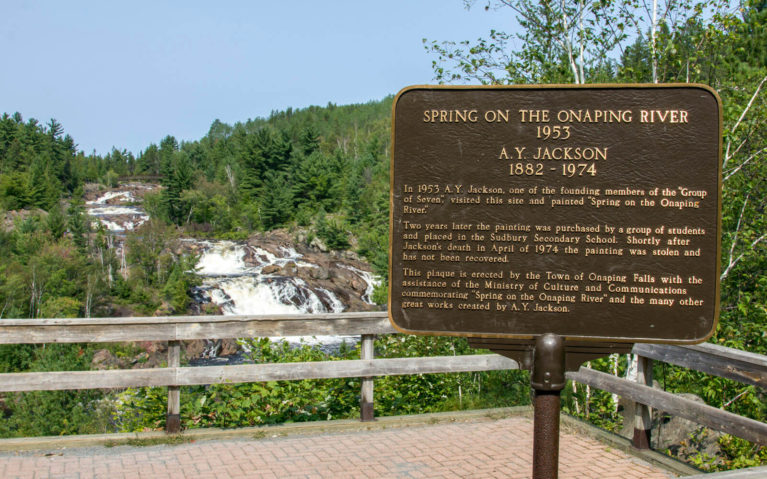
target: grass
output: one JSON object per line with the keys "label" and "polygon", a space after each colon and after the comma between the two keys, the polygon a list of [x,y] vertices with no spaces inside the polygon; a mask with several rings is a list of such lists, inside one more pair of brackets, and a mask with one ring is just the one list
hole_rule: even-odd
{"label": "grass", "polygon": [[178,445],[192,442],[195,441],[191,438],[180,435],[169,435],[164,437],[148,438],[132,438],[124,440],[114,441],[108,441],[105,443],[105,447],[129,446],[136,447],[146,447],[160,445]]}

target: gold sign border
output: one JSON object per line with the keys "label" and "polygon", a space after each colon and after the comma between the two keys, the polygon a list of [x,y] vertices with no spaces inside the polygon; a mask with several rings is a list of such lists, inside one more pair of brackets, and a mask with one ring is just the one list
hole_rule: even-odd
{"label": "gold sign border", "polygon": [[707,341],[716,331],[720,314],[721,237],[722,203],[722,180],[723,108],[721,99],[717,92],[708,85],[693,83],[639,84],[620,84],[606,83],[604,84],[574,85],[570,84],[532,85],[413,85],[401,89],[394,98],[392,105],[390,163],[389,268],[389,280],[387,300],[388,317],[392,327],[401,333],[430,336],[440,336],[515,339],[534,339],[534,335],[496,334],[467,332],[407,330],[396,324],[392,316],[391,274],[393,263],[392,247],[393,241],[394,191],[393,187],[394,177],[394,162],[396,119],[396,107],[401,96],[408,92],[416,90],[578,90],[657,89],[695,88],[703,90],[713,95],[718,107],[718,148],[717,241],[715,298],[714,319],[711,330],[705,337],[696,339],[620,338],[596,336],[565,336],[568,341],[619,342],[633,343],[638,342],[669,344],[695,344]]}

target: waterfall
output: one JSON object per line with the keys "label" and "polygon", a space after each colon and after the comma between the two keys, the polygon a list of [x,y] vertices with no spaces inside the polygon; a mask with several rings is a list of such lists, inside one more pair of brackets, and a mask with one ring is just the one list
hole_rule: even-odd
{"label": "waterfall", "polygon": [[228,277],[208,278],[204,279],[204,286],[209,287],[209,293],[212,302],[220,306],[226,315],[261,315],[341,312],[344,308],[343,304],[330,292],[326,290],[321,290],[325,301],[302,280],[297,278],[283,277],[277,278],[258,275],[244,275],[237,277]]}
{"label": "waterfall", "polygon": [[[197,266],[197,273],[203,277],[203,285],[199,287],[196,295],[201,302],[211,302],[220,306],[225,315],[249,315],[300,314],[342,312],[346,307],[334,293],[324,288],[311,286],[301,278],[278,274],[267,268],[271,266],[282,268],[292,263],[297,267],[316,268],[320,266],[301,260],[303,256],[291,248],[281,246],[276,254],[261,248],[228,241],[202,241],[203,251]],[[342,342],[357,342],[360,338],[353,336],[297,336],[280,338],[269,338],[274,340],[283,339],[292,344],[322,345],[324,349],[337,349]],[[252,258],[250,265],[246,260],[246,256]]]}
{"label": "waterfall", "polygon": [[[261,315],[335,313],[344,311],[349,307],[334,291],[342,291],[341,296],[348,299],[353,294],[352,304],[360,308],[360,301],[372,305],[371,295],[379,280],[371,273],[342,262],[322,260],[322,267],[298,252],[287,239],[283,244],[268,241],[261,247],[230,241],[205,241],[186,239],[192,249],[201,253],[196,269],[202,280],[202,285],[196,288],[193,294],[198,304],[213,303],[220,307],[224,315]],[[126,232],[134,230],[150,219],[141,204],[145,194],[160,189],[158,185],[125,182],[115,189],[95,194],[86,203],[87,213],[116,236],[114,244],[115,253],[120,260],[120,273],[127,278],[124,238]],[[318,337],[294,337],[282,338],[293,344],[321,345],[326,350],[336,350],[343,341],[357,342],[360,338],[347,336],[322,336]],[[344,280],[339,280],[338,268],[344,268],[352,273],[339,274]],[[355,279],[355,286],[347,291],[350,276]],[[206,354],[213,357],[217,349],[214,344]],[[366,285],[364,292],[358,296],[362,284]]]}
{"label": "waterfall", "polygon": [[[149,220],[149,216],[141,207],[122,203],[133,203],[138,201],[131,191],[120,191],[109,191],[103,194],[96,199],[86,202],[86,206],[88,214],[95,218],[109,230],[116,233],[120,233],[133,230],[142,224]],[[135,184],[132,187],[136,188]]]}

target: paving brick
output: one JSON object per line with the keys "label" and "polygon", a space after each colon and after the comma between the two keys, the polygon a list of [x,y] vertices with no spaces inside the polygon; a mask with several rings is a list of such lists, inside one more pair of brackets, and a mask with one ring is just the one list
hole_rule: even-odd
{"label": "paving brick", "polygon": [[[248,441],[201,441],[184,445],[146,448],[123,448],[89,456],[75,449],[65,451],[61,456],[42,457],[28,456],[0,457],[0,478],[60,477],[65,478],[115,478],[192,477],[197,478],[216,477],[276,479],[291,478],[430,478],[498,478],[529,479],[532,466],[532,419],[515,417],[500,420],[482,419],[460,423],[321,435],[272,438]],[[565,479],[635,479],[668,479],[671,474],[612,449],[590,438],[562,432],[560,443],[560,478]]]}

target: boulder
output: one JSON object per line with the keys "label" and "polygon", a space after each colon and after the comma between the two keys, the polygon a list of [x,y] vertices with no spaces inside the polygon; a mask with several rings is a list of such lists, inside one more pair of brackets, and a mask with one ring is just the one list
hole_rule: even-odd
{"label": "boulder", "polygon": [[183,344],[186,358],[189,360],[201,357],[204,350],[206,346],[203,340],[193,340],[191,341],[185,341]]}
{"label": "boulder", "polygon": [[313,279],[326,280],[330,278],[329,268],[325,266],[320,265],[315,268],[303,268],[308,269],[309,277]]}
{"label": "boulder", "polygon": [[343,259],[352,261],[361,262],[362,260],[360,256],[354,251],[350,249],[351,250],[345,250],[338,252],[338,256]]}
{"label": "boulder", "polygon": [[311,248],[325,253],[329,251],[329,249],[325,244],[319,237],[314,237],[308,246]]}
{"label": "boulder", "polygon": [[219,351],[219,356],[229,356],[237,353],[240,349],[239,345],[235,339],[224,339],[222,342],[221,347]]}
{"label": "boulder", "polygon": [[281,268],[277,265],[271,264],[266,266],[261,270],[262,274],[274,274],[280,271]]}
{"label": "boulder", "polygon": [[285,276],[296,276],[297,272],[297,266],[295,262],[291,261],[289,262],[288,262],[281,268],[280,273]]}
{"label": "boulder", "polygon": [[92,359],[91,368],[97,370],[120,369],[124,366],[118,358],[114,356],[111,352],[105,349],[101,349],[96,351],[95,351]]}
{"label": "boulder", "polygon": [[163,341],[142,341],[137,344],[141,349],[145,351],[149,354],[160,354],[167,353],[167,343]]}
{"label": "boulder", "polygon": [[[655,449],[662,450],[668,449],[674,455],[681,460],[686,461],[701,454],[713,459],[721,457],[721,451],[718,441],[722,433],[709,429],[695,422],[659,411],[653,410],[652,444]],[[682,393],[677,395],[699,403],[705,402],[695,394]],[[721,458],[714,461],[721,463]]]}

